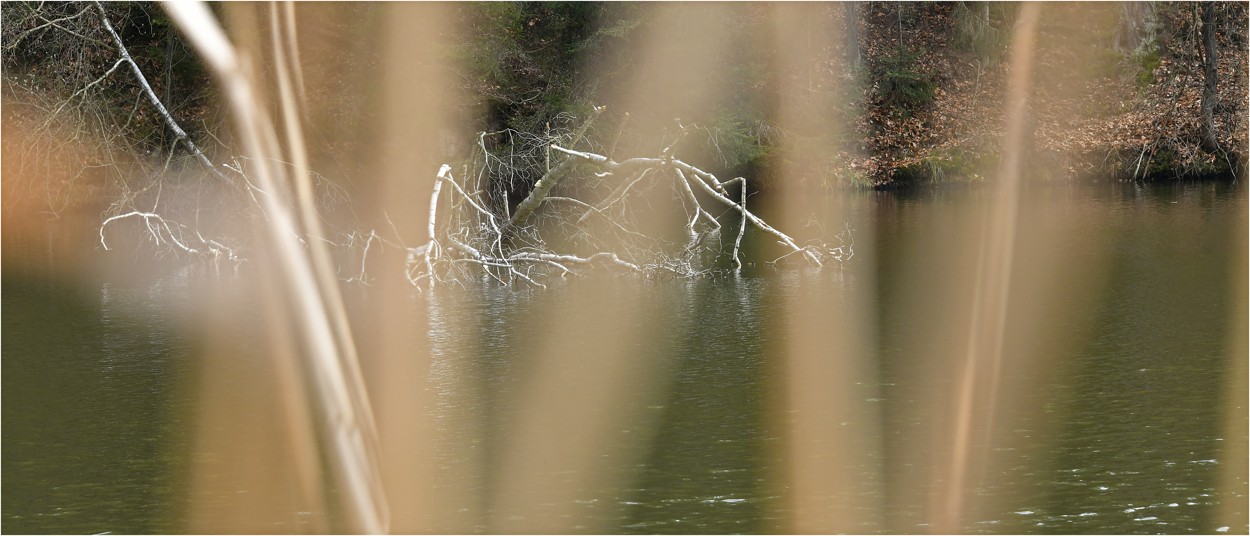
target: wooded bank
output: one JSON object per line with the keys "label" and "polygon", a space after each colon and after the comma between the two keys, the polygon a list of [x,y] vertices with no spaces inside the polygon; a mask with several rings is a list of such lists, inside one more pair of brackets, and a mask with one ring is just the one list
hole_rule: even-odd
{"label": "wooded bank", "polygon": [[[632,270],[647,263],[588,237],[589,221],[598,220],[635,254],[672,247],[668,232],[630,226],[643,217],[621,199],[660,184],[685,217],[691,241],[651,266],[699,274],[709,266],[739,266],[743,229],[776,237],[783,249],[815,263],[832,255],[842,237],[795,238],[761,220],[747,204],[751,194],[776,189],[886,188],[931,183],[993,181],[1003,149],[1008,58],[1020,6],[1009,3],[483,3],[408,5],[414,20],[439,20],[403,51],[386,44],[412,30],[392,28],[396,5],[299,3],[280,17],[266,5],[213,7],[241,48],[263,111],[280,118],[267,154],[292,156],[269,162],[239,149],[242,128],[230,120],[222,88],[158,3],[11,3],[0,12],[3,48],[4,215],[53,218],[67,211],[100,212],[100,244],[110,248],[110,226],[141,221],[149,240],[168,250],[236,259],[237,243],[213,237],[237,236],[245,216],[200,220],[203,211],[268,218],[257,173],[309,177],[296,188],[327,230],[300,240],[325,240],[357,254],[361,281],[372,251],[407,250],[411,261],[439,251],[456,235],[464,261],[506,266],[518,260],[563,270],[599,258]],[[1247,4],[1235,2],[1128,3],[1045,3],[1032,56],[1033,82],[1026,102],[1023,155],[1029,178],[1037,180],[1164,180],[1245,175],[1247,136]],[[421,221],[429,188],[446,184],[445,196],[478,220],[445,219],[436,188],[428,221]],[[578,254],[550,249],[539,228],[567,225],[560,247],[599,244]],[[693,261],[708,236],[734,247],[709,265]],[[435,215],[448,239],[412,237],[422,229],[436,229]],[[421,111],[406,123],[388,127],[405,108]],[[407,177],[395,188],[377,177],[397,172]],[[625,162],[646,163],[625,173]]]}

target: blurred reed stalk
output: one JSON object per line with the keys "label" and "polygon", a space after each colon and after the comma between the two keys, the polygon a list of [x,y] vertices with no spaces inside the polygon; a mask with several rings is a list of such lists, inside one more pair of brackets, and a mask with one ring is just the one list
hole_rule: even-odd
{"label": "blurred reed stalk", "polygon": [[[878,502],[884,481],[881,460],[872,455],[880,450],[880,418],[870,400],[878,398],[871,344],[873,300],[859,289],[874,288],[874,270],[871,253],[856,257],[854,284],[830,284],[828,278],[843,279],[842,266],[778,275],[797,278],[797,291],[784,295],[782,313],[770,321],[772,336],[781,341],[776,352],[770,355],[770,366],[777,370],[769,416],[776,421],[781,439],[774,456],[783,462],[771,472],[785,515],[779,531],[793,533],[857,533],[880,523],[885,508]],[[808,223],[813,217],[827,226],[852,222],[843,190],[821,196],[811,195],[818,171],[824,169],[826,156],[812,147],[837,147],[845,127],[825,122],[815,134],[816,142],[785,137],[781,141],[780,191],[769,211],[779,217],[782,228],[804,231],[809,237],[816,229]],[[781,80],[809,81],[811,66],[819,64],[825,52],[844,39],[844,26],[821,14],[827,7],[821,4],[781,3],[769,5],[770,31],[759,38],[759,46],[771,51]],[[772,108],[782,131],[801,132],[813,117],[836,117],[833,100],[816,95],[801,83],[782,84]],[[857,244],[872,243],[871,231],[854,222]]]}
{"label": "blurred reed stalk", "polygon": [[956,533],[962,531],[971,490],[969,484],[970,460],[982,460],[987,456],[986,439],[993,427],[1002,367],[1009,294],[1018,217],[1021,168],[1028,98],[1032,83],[1033,58],[1040,6],[1030,3],[1022,6],[1013,36],[1010,57],[1011,72],[1007,98],[1007,134],[1004,140],[1003,158],[992,189],[988,218],[984,227],[973,290],[971,315],[967,327],[966,352],[957,381],[949,469],[939,495],[931,528],[939,533]]}
{"label": "blurred reed stalk", "polygon": [[[358,317],[371,347],[363,362],[376,405],[381,446],[380,459],[392,530],[397,533],[474,532],[477,525],[473,477],[480,474],[468,456],[444,469],[437,460],[437,448],[455,440],[456,431],[440,431],[435,420],[434,365],[430,339],[439,321],[435,297],[413,311],[412,288],[397,270],[379,278],[369,298],[371,306]],[[441,162],[438,152],[440,133],[455,132],[458,136],[464,125],[454,125],[447,115],[456,90],[441,62],[447,57],[446,45],[437,38],[444,31],[455,32],[452,6],[443,3],[397,2],[379,6],[376,39],[380,60],[377,72],[354,66],[336,66],[322,76],[375,76],[379,91],[379,121],[354,134],[371,139],[360,159],[369,162],[373,177],[363,185],[362,212],[371,216],[376,229],[426,230],[423,219]],[[475,326],[462,324],[446,328],[469,345],[477,340]],[[474,361],[454,362],[454,371],[472,371]],[[327,17],[352,17],[355,5]],[[413,245],[426,242],[427,236],[402,237]],[[433,484],[441,480],[456,483],[436,490]],[[473,355],[469,351],[452,356]],[[337,45],[327,43],[328,51]]]}
{"label": "blurred reed stalk", "polygon": [[[281,164],[282,147],[255,82],[254,60],[235,48],[205,4],[198,2],[177,2],[163,5],[222,83],[246,154],[257,164],[254,171],[267,221],[261,225],[274,259],[274,280],[283,282],[282,300],[295,315],[295,329],[299,334],[300,367],[310,382],[310,405],[317,409],[325,457],[332,469],[334,483],[340,489],[351,532],[381,533],[387,531],[388,516],[377,465],[377,436],[344,306],[323,244],[314,239],[302,245],[298,238],[302,233],[314,238],[322,236],[312,198],[298,109],[290,79],[292,68],[283,49],[294,42],[280,40],[280,21],[289,27],[295,23],[290,9],[284,10],[285,16],[280,18],[275,5],[269,8],[282,115],[290,158],[295,162],[294,172],[288,175]],[[290,379],[283,384],[299,383]],[[292,28],[285,35],[294,36]]]}

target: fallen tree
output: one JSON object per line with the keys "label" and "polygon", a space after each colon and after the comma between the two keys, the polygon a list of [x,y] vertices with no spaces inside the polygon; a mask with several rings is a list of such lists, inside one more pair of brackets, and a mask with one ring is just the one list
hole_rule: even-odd
{"label": "fallen tree", "polygon": [[[682,128],[676,140],[655,157],[637,157],[618,161],[601,154],[567,148],[553,141],[548,149],[565,158],[542,177],[512,214],[494,212],[482,188],[473,188],[452,174],[452,166],[445,164],[437,172],[428,208],[426,243],[408,250],[406,277],[415,286],[473,278],[480,274],[506,284],[518,281],[545,288],[540,279],[579,273],[590,266],[603,266],[646,275],[665,273],[686,277],[722,272],[741,273],[743,266],[743,240],[749,226],[772,239],[787,252],[767,262],[772,265],[793,256],[814,267],[849,260],[854,254],[853,234],[849,226],[835,236],[836,246],[817,240],[802,245],[755,214],[747,206],[747,179],[739,177],[725,181],[674,156],[675,148],[690,128]],[[669,188],[686,212],[683,240],[676,243],[640,230],[630,210],[640,191],[656,186],[656,181]],[[578,253],[558,251],[548,243],[568,242],[569,235],[577,235]],[[479,165],[462,164],[461,178],[480,176]],[[731,243],[722,237],[723,220],[736,224]],[[492,159],[482,142],[477,148],[482,154],[470,162],[488,162]],[[536,215],[548,204],[545,225],[533,223]],[[587,223],[590,218],[602,218],[599,234]],[[580,195],[560,195],[562,186],[571,182],[577,185],[564,188]],[[543,228],[554,228],[560,237],[545,236]],[[585,126],[571,140],[570,146],[580,139]]]}

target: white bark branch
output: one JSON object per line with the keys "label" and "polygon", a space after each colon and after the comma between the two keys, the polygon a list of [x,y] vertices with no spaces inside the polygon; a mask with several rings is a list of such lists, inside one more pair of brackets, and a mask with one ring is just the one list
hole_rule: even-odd
{"label": "white bark branch", "polygon": [[[564,157],[542,177],[506,223],[490,210],[483,191],[466,192],[450,173],[450,166],[441,166],[430,202],[426,245],[410,249],[406,274],[414,286],[427,277],[437,281],[440,273],[451,280],[471,275],[462,268],[469,265],[481,267],[486,276],[506,285],[520,280],[542,287],[535,277],[577,274],[575,267],[595,264],[615,266],[646,275],[664,270],[688,278],[716,270],[701,254],[708,238],[715,236],[720,248],[729,248],[718,233],[723,225],[708,207],[710,197],[738,213],[738,227],[731,254],[734,273],[740,273],[744,265],[742,244],[748,224],[775,238],[787,251],[781,258],[797,254],[819,268],[828,257],[841,261],[853,255],[853,245],[845,244],[832,249],[820,242],[800,247],[793,238],[773,227],[747,208],[747,179],[740,176],[726,182],[673,156],[687,128],[656,157],[640,157],[617,161],[604,155],[548,143],[547,149]],[[683,224],[690,238],[682,250],[673,250],[674,244],[662,236],[644,234],[630,228],[630,214],[636,205],[629,193],[645,189],[638,185],[645,179],[671,172],[673,195],[679,197],[687,217]],[[569,195],[551,195],[553,190],[580,161],[600,168],[595,177],[624,177],[595,205]],[[469,177],[504,171],[504,181],[511,175],[506,160],[491,155],[484,144],[485,133],[479,135],[476,143],[484,155],[465,165],[464,174]],[[566,239],[580,248],[598,251],[590,255],[555,253],[547,246],[545,232],[567,232]],[[559,226],[526,226],[533,213],[546,202],[570,205],[578,211],[569,219],[568,209],[553,210],[550,216]],[[593,212],[606,219],[613,227],[581,226]],[[440,197],[444,184],[448,184],[450,202],[442,206],[449,214],[438,221]],[[587,183],[583,188],[606,189],[602,183]],[[598,233],[616,233],[615,239],[606,239]]]}
{"label": "white bark branch", "polygon": [[431,277],[431,288],[435,279],[432,278],[434,273],[430,255],[437,255],[436,225],[438,200],[442,185],[451,169],[449,165],[444,164],[440,169],[436,177],[429,204],[429,210],[427,226],[427,232],[428,240],[423,252],[424,262],[427,272]]}
{"label": "white bark branch", "polygon": [[239,262],[243,261],[234,250],[218,241],[204,238],[198,230],[194,234],[199,243],[200,248],[192,247],[184,236],[186,227],[176,222],[172,222],[155,212],[136,211],[115,215],[104,220],[98,230],[101,245],[105,251],[111,250],[106,240],[105,230],[109,225],[122,220],[133,218],[138,218],[142,219],[150,239],[158,246],[166,245],[188,254],[197,255],[211,255],[214,259],[225,258],[230,261]]}
{"label": "white bark branch", "polygon": [[[142,218],[154,242],[159,245],[165,242],[169,242],[184,252],[197,255],[200,251],[187,245],[179,240],[168,222],[159,214],[148,212],[133,211],[128,213],[110,217],[102,222],[99,229],[100,242],[105,250],[110,250],[105,240],[104,230],[111,222],[133,217]],[[164,235],[160,232],[164,229]]]}
{"label": "white bark branch", "polygon": [[[513,229],[525,223],[530,216],[539,206],[548,193],[565,178],[572,166],[571,160],[567,159],[548,172],[536,182],[534,188],[524,201],[517,207],[516,211],[505,227],[505,232],[509,232]],[[573,136],[570,145],[576,145],[581,139],[591,124],[606,107],[600,106],[594,108],[592,115],[585,121],[577,133]]]}
{"label": "white bark branch", "polygon": [[[593,210],[601,213],[610,207],[625,196],[633,187],[644,179],[654,168],[646,168],[641,171],[638,176],[630,180],[623,181],[614,191]],[[588,211],[579,218],[578,223],[585,221],[592,212]]]}
{"label": "white bark branch", "polygon": [[642,272],[642,268],[635,264],[621,259],[617,254],[609,252],[600,252],[587,257],[580,257],[573,255],[566,255],[547,253],[520,253],[513,256],[514,259],[525,260],[540,260],[556,262],[564,262],[578,264],[588,264],[598,259],[605,258],[615,264],[629,269],[635,271]]}
{"label": "white bark branch", "polygon": [[217,177],[228,182],[232,182],[230,178],[217,169],[176,121],[155,93],[148,82],[146,77],[129,53],[120,36],[114,29],[101,3],[97,0],[95,4],[100,15],[105,28],[112,38],[122,60],[129,64],[144,93],[162,117],[167,125],[176,137],[201,164]]}
{"label": "white bark branch", "polygon": [[713,175],[677,159],[665,158],[635,158],[618,163],[598,154],[571,150],[553,145],[553,148],[570,155],[585,159],[612,170],[638,165],[650,164],[659,167],[673,167],[690,173],[703,180],[694,181],[709,195],[731,208],[737,211],[757,228],[777,238],[780,243],[790,248],[792,252],[801,252],[807,260],[817,266],[823,266],[817,255],[808,249],[799,247],[792,238],[769,225],[745,207],[729,199],[723,185]]}

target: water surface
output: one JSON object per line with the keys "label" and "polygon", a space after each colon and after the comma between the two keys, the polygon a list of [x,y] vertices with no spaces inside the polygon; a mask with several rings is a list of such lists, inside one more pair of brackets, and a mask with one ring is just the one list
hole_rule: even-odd
{"label": "water surface", "polygon": [[[857,257],[843,268],[762,270],[746,276],[683,280],[619,278],[559,282],[547,290],[505,288],[489,281],[403,297],[413,351],[386,356],[366,325],[358,329],[367,379],[386,376],[381,359],[413,359],[411,386],[429,393],[411,408],[383,408],[390,413],[422,412],[428,427],[430,479],[421,483],[445,504],[426,521],[433,532],[509,532],[532,526],[563,527],[562,532],[659,533],[762,533],[793,531],[796,504],[789,492],[793,421],[810,408],[794,407],[786,350],[827,320],[795,321],[795,302],[847,304],[846,314],[828,318],[828,360],[844,360],[838,377],[821,378],[852,411],[829,427],[852,454],[820,462],[842,477],[829,500],[853,505],[847,527],[862,533],[925,533],[942,475],[957,362],[961,307],[974,278],[954,276],[975,266],[975,243],[966,227],[988,200],[978,188],[857,195],[845,205],[857,231]],[[975,500],[963,522],[966,531],[993,533],[1245,533],[1245,468],[1229,476],[1229,450],[1245,449],[1245,437],[1229,437],[1228,423],[1246,421],[1245,401],[1230,400],[1247,356],[1230,350],[1231,338],[1246,327],[1234,319],[1246,248],[1246,197],[1239,189],[1211,182],[1147,187],[1117,184],[1026,188],[1014,277],[1029,284],[1013,291],[993,429],[978,440],[986,454],[973,461]],[[191,267],[155,277],[91,277],[73,281],[22,268],[41,259],[42,244],[6,246],[3,282],[3,531],[20,533],[185,532],[195,506],[260,491],[228,488],[235,461],[196,441],[205,434],[231,433],[199,419],[207,371],[224,367],[230,378],[263,378],[264,332],[204,327],[258,324],[264,296],[247,277]],[[367,287],[346,292],[353,315],[362,324],[380,297]],[[307,530],[310,512],[292,512],[266,528],[280,533]],[[208,302],[225,303],[225,314],[199,311]],[[863,341],[834,338],[850,325]],[[216,478],[212,495],[191,483]]]}

